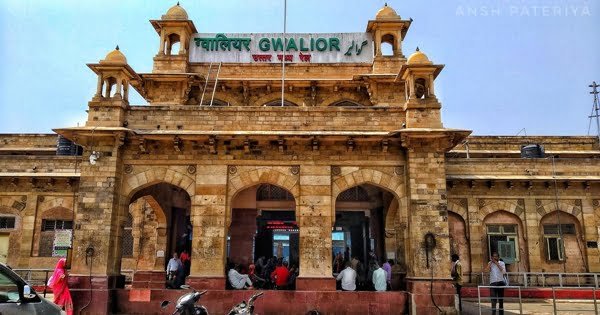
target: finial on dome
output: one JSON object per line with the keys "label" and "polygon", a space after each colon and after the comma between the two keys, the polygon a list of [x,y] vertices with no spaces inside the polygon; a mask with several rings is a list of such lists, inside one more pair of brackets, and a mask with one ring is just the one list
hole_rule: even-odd
{"label": "finial on dome", "polygon": [[417,53],[418,52],[420,51],[420,50],[418,46],[416,48]]}
{"label": "finial on dome", "polygon": [[177,5],[178,7],[180,4],[178,0]]}
{"label": "finial on dome", "polygon": [[115,50],[119,50],[119,46],[117,44]]}
{"label": "finial on dome", "polygon": [[384,4],[384,6],[388,6],[386,1]]}

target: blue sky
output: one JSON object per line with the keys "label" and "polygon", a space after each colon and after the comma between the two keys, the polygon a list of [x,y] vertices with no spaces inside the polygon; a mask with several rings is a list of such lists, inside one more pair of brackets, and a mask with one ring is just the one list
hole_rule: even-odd
{"label": "blue sky", "polygon": [[[528,135],[586,135],[592,103],[589,85],[593,80],[600,81],[600,0],[390,0],[389,4],[405,19],[412,17],[414,21],[404,41],[404,52],[408,56],[418,45],[434,62],[447,65],[436,81],[436,93],[442,102],[445,127],[470,129],[477,135],[515,135],[524,127]],[[66,0],[60,1],[0,0],[0,61],[0,133],[47,133],[53,128],[71,126],[85,123],[87,103],[95,93],[96,77],[84,64],[98,61],[118,44],[127,57],[129,64],[139,73],[152,72],[152,59],[158,49],[158,37],[148,20],[160,18],[176,1],[109,0]],[[282,32],[283,0],[222,1],[182,0],[182,4],[200,32]],[[384,2],[377,0],[288,0],[287,32],[362,32]],[[139,96],[134,96],[131,104],[144,104]]]}

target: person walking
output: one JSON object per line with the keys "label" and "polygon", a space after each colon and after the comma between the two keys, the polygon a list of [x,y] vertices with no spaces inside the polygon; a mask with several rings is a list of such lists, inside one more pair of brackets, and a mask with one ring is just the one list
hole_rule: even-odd
{"label": "person walking", "polygon": [[337,282],[341,280],[341,287],[343,291],[354,291],[356,290],[356,286],[357,272],[351,267],[351,263],[350,262],[346,262],[345,267],[346,265],[346,268],[340,272],[336,278]]}
{"label": "person walking", "polygon": [[462,312],[461,289],[463,284],[462,273],[462,266],[459,260],[459,255],[457,254],[452,254],[451,259],[453,263],[452,262],[451,275],[453,280],[453,284],[456,289],[456,293],[458,298],[458,302],[459,312]]}
{"label": "person walking", "polygon": [[66,259],[64,258],[59,259],[52,275],[48,282],[48,286],[52,289],[54,297],[53,302],[60,307],[65,311],[67,315],[73,315],[73,304],[72,300],[68,286],[68,278],[66,270]]}
{"label": "person walking", "polygon": [[[501,288],[506,285],[504,277],[506,270],[505,263],[499,259],[499,256],[497,252],[493,252],[491,259],[485,268],[484,272],[490,272],[490,286],[494,287],[496,288],[490,288],[492,311],[492,315],[496,315],[496,310],[498,310],[499,315],[503,315],[504,313],[503,307],[504,293],[504,288]],[[498,303],[498,309],[496,309],[497,301]]]}

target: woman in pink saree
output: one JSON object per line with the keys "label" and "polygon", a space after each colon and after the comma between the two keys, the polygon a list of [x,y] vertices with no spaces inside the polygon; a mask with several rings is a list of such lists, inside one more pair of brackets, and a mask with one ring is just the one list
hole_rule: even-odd
{"label": "woman in pink saree", "polygon": [[73,315],[73,305],[72,300],[68,286],[68,280],[65,267],[66,265],[66,258],[61,258],[58,262],[55,269],[53,274],[48,284],[51,289],[52,287],[54,298],[53,302],[57,305],[64,309],[67,315]]}

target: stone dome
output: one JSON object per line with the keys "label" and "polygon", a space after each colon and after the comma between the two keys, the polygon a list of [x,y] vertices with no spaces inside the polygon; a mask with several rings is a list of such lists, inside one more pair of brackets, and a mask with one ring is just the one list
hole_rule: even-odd
{"label": "stone dome", "polygon": [[378,20],[383,19],[400,19],[400,17],[396,12],[395,10],[390,7],[385,3],[384,7],[379,10],[376,15],[376,19]]}
{"label": "stone dome", "polygon": [[420,51],[418,47],[417,46],[416,52],[409,56],[408,61],[407,59],[407,64],[411,65],[424,64],[432,64],[432,63],[427,56],[427,55]]}
{"label": "stone dome", "polygon": [[188,15],[186,11],[179,5],[178,1],[177,4],[169,9],[166,13],[166,14],[162,16],[162,20],[188,20]]}
{"label": "stone dome", "polygon": [[100,63],[106,63],[123,64],[127,64],[127,60],[124,54],[120,51],[118,46],[116,46],[115,50],[114,50],[110,52],[106,55],[105,59],[101,60]]}

